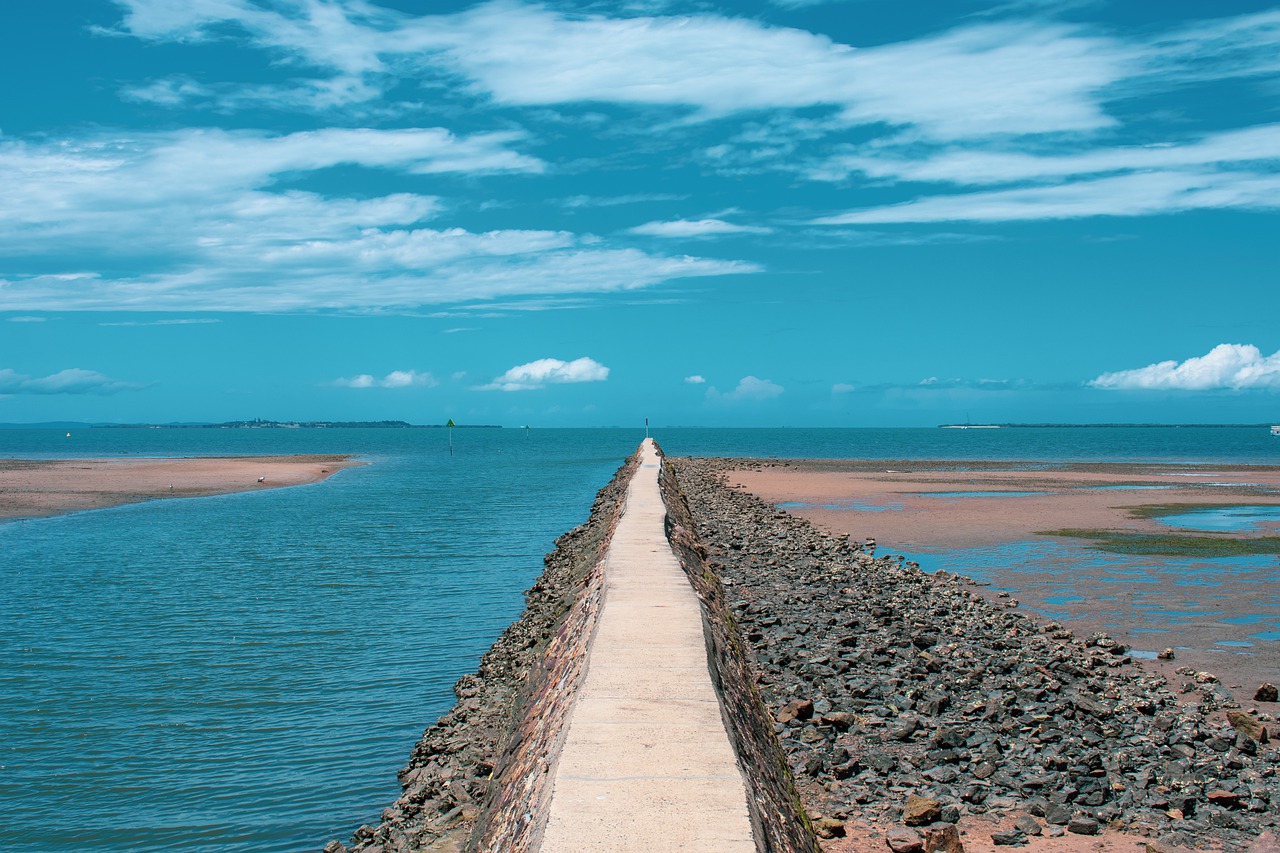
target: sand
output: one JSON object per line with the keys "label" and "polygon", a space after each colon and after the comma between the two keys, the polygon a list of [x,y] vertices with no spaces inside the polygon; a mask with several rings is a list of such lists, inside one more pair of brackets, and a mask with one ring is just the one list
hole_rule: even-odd
{"label": "sand", "polygon": [[41,517],[158,499],[204,496],[284,487],[319,482],[341,469],[361,464],[344,455],[300,455],[296,456],[99,459],[46,460],[0,459],[0,519]]}
{"label": "sand", "polygon": [[[984,559],[980,566],[992,585],[986,590],[993,599],[1007,589],[1028,614],[1058,619],[1081,636],[1101,630],[1141,651],[1175,648],[1174,662],[1149,662],[1178,685],[1187,679],[1174,671],[1183,665],[1216,674],[1239,701],[1249,701],[1260,682],[1280,683],[1280,642],[1250,636],[1280,627],[1280,557],[1253,557],[1251,567],[1218,574],[1187,567],[1189,559],[1102,554],[1089,549],[1090,541],[1038,535],[1041,530],[1089,528],[1171,533],[1172,529],[1153,520],[1131,517],[1129,508],[1158,503],[1280,505],[1280,468],[1256,466],[1088,464],[1032,469],[1028,463],[816,461],[747,463],[729,473],[729,482],[770,502],[813,505],[787,509],[827,530],[863,540],[874,536],[880,553],[990,549],[1011,543],[1040,542],[1067,547],[1074,558],[1053,574],[1022,571],[1012,560]],[[1026,496],[940,497],[929,492],[1003,492],[1036,492]],[[1278,535],[1275,524],[1250,534],[1220,534],[1229,537]]]}

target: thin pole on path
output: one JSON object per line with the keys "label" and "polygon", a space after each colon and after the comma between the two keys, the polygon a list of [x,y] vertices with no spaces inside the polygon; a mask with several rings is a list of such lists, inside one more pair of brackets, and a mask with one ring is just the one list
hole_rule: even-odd
{"label": "thin pole on path", "polygon": [[449,439],[449,451],[451,456],[455,455],[452,440],[452,430],[455,425],[454,420],[449,419],[447,423]]}
{"label": "thin pole on path", "polygon": [[649,438],[649,419],[647,416],[645,419],[646,439]]}

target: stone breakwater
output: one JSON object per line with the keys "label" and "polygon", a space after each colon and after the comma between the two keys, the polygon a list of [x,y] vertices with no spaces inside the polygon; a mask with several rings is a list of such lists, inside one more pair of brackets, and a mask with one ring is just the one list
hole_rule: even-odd
{"label": "stone breakwater", "polygon": [[753,835],[761,853],[817,853],[818,843],[803,806],[785,754],[775,734],[773,719],[756,686],[756,673],[750,661],[750,653],[728,607],[725,591],[717,574],[706,565],[706,549],[696,535],[696,523],[668,464],[663,465],[659,482],[667,512],[666,536],[701,602],[708,653],[709,668],[733,748],[744,771]]}
{"label": "stone breakwater", "polygon": [[600,600],[601,564],[639,458],[633,454],[596,497],[588,521],[557,539],[555,550],[544,558],[545,570],[526,594],[526,609],[483,656],[476,672],[462,677],[453,688],[459,702],[424,733],[398,777],[404,791],[394,804],[383,811],[379,825],[359,827],[348,846],[334,840],[325,846],[324,853],[410,853],[414,851],[536,850],[539,814],[549,795],[549,761],[556,753],[572,700],[581,675]]}
{"label": "stone breakwater", "polygon": [[1106,826],[1180,845],[1241,850],[1279,821],[1280,782],[1271,703],[1241,709],[1211,674],[1181,670],[1176,685],[1134,663],[1123,646],[1103,634],[1080,639],[1057,624],[1039,624],[975,593],[966,579],[944,573],[929,576],[900,558],[877,557],[726,485],[722,472],[743,463],[730,460],[669,459],[705,550],[707,566],[720,580],[760,692],[804,801],[821,835],[829,837],[851,830],[884,832],[893,850],[959,849],[954,824],[975,815],[1005,818],[987,841],[970,834],[965,843],[987,846],[1020,843],[1030,835],[1095,834]]}

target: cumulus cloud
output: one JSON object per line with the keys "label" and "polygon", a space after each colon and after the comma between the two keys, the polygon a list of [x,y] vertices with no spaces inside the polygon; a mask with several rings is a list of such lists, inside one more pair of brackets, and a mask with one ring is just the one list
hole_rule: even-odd
{"label": "cumulus cloud", "polygon": [[716,218],[696,220],[653,221],[629,229],[629,233],[640,235],[673,238],[689,238],[749,234],[765,234],[772,233],[772,229],[767,227],[739,225]]}
{"label": "cumulus cloud", "polygon": [[23,395],[90,394],[105,395],[140,388],[138,384],[113,379],[99,372],[77,368],[69,368],[44,377],[37,377],[21,374],[11,369],[0,369],[0,394],[11,395]]}
{"label": "cumulus cloud", "polygon": [[685,377],[683,381],[687,384],[692,384],[696,385],[705,384],[706,380],[703,376],[695,374]]}
{"label": "cumulus cloud", "polygon": [[722,393],[712,386],[707,391],[707,398],[716,401],[736,402],[745,401],[762,401],[772,399],[784,393],[785,389],[780,385],[769,380],[757,378],[753,375],[748,375],[742,379],[732,391]]}
{"label": "cumulus cloud", "polygon": [[588,357],[583,357],[568,362],[553,358],[545,358],[513,367],[487,385],[480,386],[479,390],[523,391],[540,389],[549,384],[561,384],[606,381],[611,369]]}
{"label": "cumulus cloud", "polygon": [[1182,390],[1187,391],[1265,389],[1280,389],[1280,351],[1266,357],[1255,345],[1224,344],[1214,347],[1209,353],[1180,362],[1173,360],[1163,361],[1140,368],[1104,373],[1089,383],[1092,387],[1113,390]]}
{"label": "cumulus cloud", "polygon": [[362,374],[349,378],[341,378],[334,381],[336,386],[358,389],[378,388],[391,389],[410,388],[414,387],[425,388],[435,387],[438,383],[432,375],[426,372],[420,373],[413,370],[398,370],[389,373],[380,379],[368,374]]}

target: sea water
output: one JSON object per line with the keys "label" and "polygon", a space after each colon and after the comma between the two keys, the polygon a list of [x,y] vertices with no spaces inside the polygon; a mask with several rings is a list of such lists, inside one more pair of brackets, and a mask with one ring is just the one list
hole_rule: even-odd
{"label": "sea water", "polygon": [[[313,851],[376,817],[399,794],[395,776],[422,730],[453,703],[451,687],[523,608],[523,596],[557,535],[585,520],[594,495],[643,437],[644,430],[436,429],[99,429],[91,430],[0,430],[0,456],[36,458],[351,453],[368,463],[311,486],[165,501],[0,524],[0,815],[0,850]],[[1006,460],[1280,463],[1280,442],[1254,429],[1186,429],[852,430],[654,430],[668,454],[779,457]]]}

